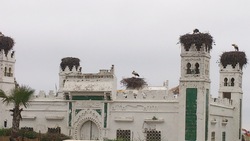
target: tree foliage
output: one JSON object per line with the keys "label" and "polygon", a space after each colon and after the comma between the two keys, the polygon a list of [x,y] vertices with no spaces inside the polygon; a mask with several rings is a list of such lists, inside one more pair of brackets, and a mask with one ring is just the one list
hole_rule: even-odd
{"label": "tree foliage", "polygon": [[34,92],[34,90],[27,86],[19,86],[21,87],[16,87],[13,89],[12,89],[10,94],[8,96],[4,91],[0,90],[0,98],[2,98],[3,103],[4,103],[8,104],[13,103],[14,105],[13,109],[9,110],[12,112],[12,127],[11,136],[12,138],[16,138],[18,136],[18,132],[20,123],[21,118],[22,120],[21,112],[24,110],[20,107],[23,106],[26,108],[30,99]]}

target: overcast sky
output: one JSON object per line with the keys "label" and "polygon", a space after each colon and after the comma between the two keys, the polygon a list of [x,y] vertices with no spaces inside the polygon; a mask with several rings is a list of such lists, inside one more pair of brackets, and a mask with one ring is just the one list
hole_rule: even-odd
{"label": "overcast sky", "polygon": [[[50,90],[55,90],[55,85],[58,85],[58,79],[59,65],[63,57],[76,57],[80,59],[83,72],[92,73],[99,72],[99,69],[110,69],[111,65],[115,64],[115,72],[118,80],[118,84],[123,77],[130,77],[133,70],[137,71],[152,86],[162,85],[164,80],[169,80],[169,86],[174,87],[178,85],[180,76],[180,44],[177,44],[180,36],[187,33],[192,33],[193,28],[197,28],[202,32],[209,32],[214,38],[216,44],[213,48],[211,54],[211,90],[213,97],[217,97],[219,81],[219,69],[217,61],[223,52],[233,50],[230,44],[234,43],[238,45],[241,51],[245,51],[246,55],[249,56],[250,50],[248,41],[250,41],[250,1],[246,0],[239,1],[231,0],[211,0],[207,1],[197,0],[130,0],[53,0],[1,0],[0,9],[0,31],[7,36],[11,36],[16,42],[14,49],[16,52],[16,72],[15,76],[19,84],[29,85],[37,91],[44,90],[47,92]],[[243,69],[243,99],[243,127],[250,130],[250,107],[247,105],[250,100],[250,86],[249,88],[250,77],[249,66]]]}

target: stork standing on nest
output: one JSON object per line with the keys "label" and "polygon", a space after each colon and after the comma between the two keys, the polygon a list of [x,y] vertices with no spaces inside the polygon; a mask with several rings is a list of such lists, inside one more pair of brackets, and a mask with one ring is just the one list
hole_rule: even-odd
{"label": "stork standing on nest", "polygon": [[137,72],[133,71],[132,74],[135,76],[139,77],[139,74]]}
{"label": "stork standing on nest", "polygon": [[193,34],[197,34],[200,33],[198,29],[194,29],[193,32]]}
{"label": "stork standing on nest", "polygon": [[234,46],[235,51],[239,51],[239,48],[236,44],[232,44],[233,48]]}

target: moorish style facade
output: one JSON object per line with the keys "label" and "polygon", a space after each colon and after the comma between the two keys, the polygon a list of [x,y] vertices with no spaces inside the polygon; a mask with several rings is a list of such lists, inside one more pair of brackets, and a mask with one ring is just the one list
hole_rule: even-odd
{"label": "moorish style facade", "polygon": [[[63,133],[70,136],[74,139],[87,140],[122,139],[132,141],[138,141],[142,140],[149,141],[241,141],[242,97],[243,99],[242,84],[242,65],[236,60],[236,64],[228,63],[226,64],[220,63],[220,77],[218,98],[211,98],[210,87],[210,53],[211,49],[205,42],[199,45],[192,43],[188,48],[185,44],[181,44],[181,71],[179,83],[178,87],[170,89],[168,86],[168,81],[164,81],[163,86],[146,86],[141,89],[129,89],[117,90],[117,82],[114,65],[109,69],[105,69],[101,70],[97,73],[83,73],[77,58],[64,58],[69,60],[60,64],[59,79],[59,90],[55,94],[52,90],[48,95],[41,91],[30,100],[29,107],[22,112],[22,116],[21,127],[29,127],[38,132],[46,132],[52,128],[59,129]],[[15,55],[10,52],[6,57],[2,49],[0,56],[1,69],[0,74],[0,88],[7,92],[16,85],[14,77]],[[0,127],[5,128],[11,127],[10,107],[1,104],[0,109]]]}

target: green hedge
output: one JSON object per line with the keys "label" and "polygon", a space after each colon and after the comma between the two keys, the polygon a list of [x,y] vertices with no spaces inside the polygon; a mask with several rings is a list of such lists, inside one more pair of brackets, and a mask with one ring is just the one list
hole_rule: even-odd
{"label": "green hedge", "polygon": [[7,128],[9,129],[0,129],[0,136],[10,136],[11,134],[11,129]]}

